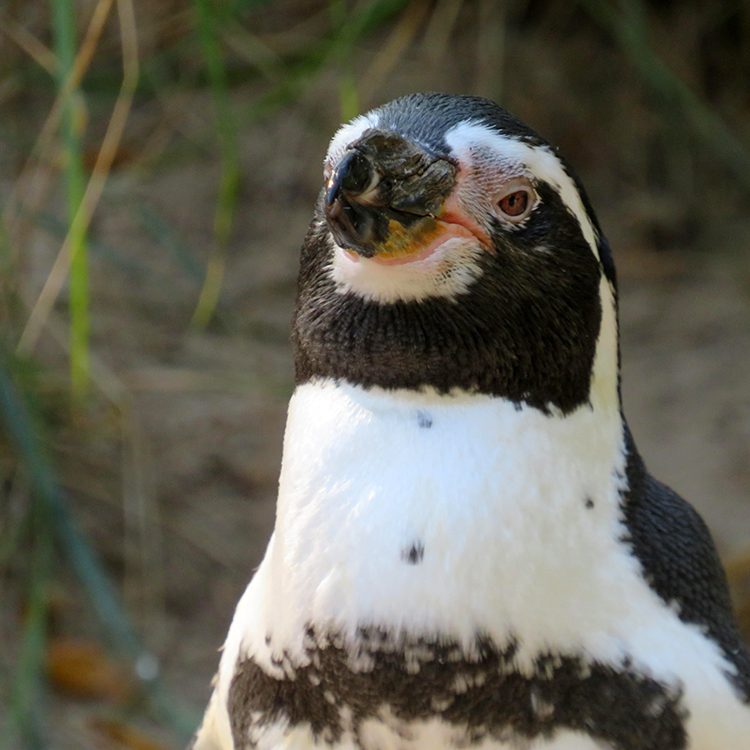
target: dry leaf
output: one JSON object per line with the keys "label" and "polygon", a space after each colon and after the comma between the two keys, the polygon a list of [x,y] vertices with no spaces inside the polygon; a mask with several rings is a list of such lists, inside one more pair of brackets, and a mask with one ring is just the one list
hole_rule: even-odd
{"label": "dry leaf", "polygon": [[132,695],[134,687],[132,677],[123,666],[113,661],[96,642],[61,637],[51,640],[48,647],[46,661],[47,674],[51,683],[57,690],[79,698],[101,699],[119,704],[125,702]]}
{"label": "dry leaf", "polygon": [[167,746],[152,739],[136,728],[116,719],[94,718],[89,723],[94,730],[105,737],[117,747],[126,750],[170,750]]}

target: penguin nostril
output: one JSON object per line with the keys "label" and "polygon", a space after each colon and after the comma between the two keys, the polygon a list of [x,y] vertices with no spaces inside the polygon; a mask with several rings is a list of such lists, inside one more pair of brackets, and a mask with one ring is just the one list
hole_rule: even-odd
{"label": "penguin nostril", "polygon": [[378,185],[379,176],[370,159],[358,151],[354,150],[347,153],[335,167],[327,182],[326,198],[326,205],[330,205],[343,193],[349,198],[355,200],[360,196],[368,192]]}
{"label": "penguin nostril", "polygon": [[371,161],[365,156],[358,151],[354,151],[348,158],[347,170],[343,176],[342,185],[343,190],[352,195],[360,195],[373,187],[373,183],[377,184],[378,175]]}

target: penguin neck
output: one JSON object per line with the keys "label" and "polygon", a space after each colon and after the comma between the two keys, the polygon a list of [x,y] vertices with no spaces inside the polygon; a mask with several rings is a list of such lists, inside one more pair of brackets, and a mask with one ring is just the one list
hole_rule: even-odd
{"label": "penguin neck", "polygon": [[[433,425],[430,410],[437,412],[455,431],[455,441],[468,440],[473,420],[480,420],[483,411],[494,414],[487,440],[512,440],[520,432],[536,434],[546,447],[561,457],[577,450],[578,440],[573,437],[587,431],[612,445],[614,453],[623,452],[624,419],[622,415],[619,375],[619,352],[616,292],[612,283],[602,274],[599,284],[600,323],[589,380],[588,398],[572,411],[562,411],[553,403],[537,406],[501,397],[454,388],[447,392],[430,387],[412,388],[385,388],[348,381],[342,378],[314,376],[298,385],[290,407],[284,447],[285,463],[298,453],[304,458],[299,435],[303,432],[316,435],[316,446],[326,446],[338,454],[337,445],[344,440],[343,432],[378,430],[378,424],[388,425],[391,417],[397,413],[405,426],[414,421],[425,431]],[[375,465],[378,446],[374,445],[372,450],[348,458],[354,464]],[[338,426],[332,425],[324,413],[337,414],[342,423]],[[618,457],[613,454],[604,459],[610,466]],[[592,460],[588,454],[582,453],[580,457],[585,463]],[[394,423],[389,426],[396,431],[400,424]],[[474,448],[481,451],[481,440]]]}
{"label": "penguin neck", "polygon": [[[333,378],[314,378],[298,386],[289,407],[274,537],[261,576],[277,609],[274,615],[282,642],[293,643],[308,622],[321,623],[354,636],[358,625],[383,623],[406,632],[448,634],[468,644],[478,631],[495,632],[500,640],[508,622],[523,622],[527,614],[511,612],[503,621],[481,607],[465,618],[455,614],[486,600],[481,594],[466,600],[465,592],[502,583],[511,588],[532,547],[540,559],[526,571],[545,570],[558,587],[560,564],[577,565],[599,541],[621,538],[621,502],[627,459],[624,424],[618,398],[616,318],[613,293],[606,281],[602,285],[602,319],[588,400],[571,412],[542,409],[489,394],[450,391],[371,388]],[[425,581],[443,577],[451,570],[450,595],[425,587]],[[525,592],[535,587],[533,575],[519,587]],[[519,607],[529,597],[519,593]],[[486,601],[496,601],[489,588]]]}
{"label": "penguin neck", "polygon": [[487,490],[506,481],[503,471],[530,488],[550,481],[550,468],[559,465],[566,476],[573,467],[584,475],[592,472],[611,477],[614,484],[619,484],[626,464],[625,429],[619,394],[618,337],[615,292],[604,277],[600,286],[602,316],[590,381],[589,399],[571,412],[563,412],[552,405],[542,409],[500,397],[454,389],[447,394],[430,387],[417,390],[368,387],[334,378],[315,378],[298,386],[290,404],[285,441],[276,530],[299,511],[329,513],[353,506],[366,494],[419,492],[401,479],[430,473],[441,461],[457,479],[456,487],[442,486],[439,492],[460,492],[460,478],[473,470],[488,477]]}
{"label": "penguin neck", "polygon": [[[488,253],[476,259],[478,275],[464,292],[447,298],[439,296],[391,302],[375,299],[337,284],[332,275],[329,242],[315,222],[303,253],[293,334],[296,384],[301,385],[313,381],[334,380],[387,391],[434,391],[449,395],[456,392],[476,393],[507,400],[552,413],[569,414],[589,401],[599,332],[609,330],[603,320],[610,291],[598,260],[585,248],[580,249],[579,265],[567,272],[544,273],[544,267],[517,269],[507,257],[502,263]],[[613,333],[614,353],[608,373],[616,379],[616,328]],[[607,373],[597,380],[596,387],[606,386]]]}

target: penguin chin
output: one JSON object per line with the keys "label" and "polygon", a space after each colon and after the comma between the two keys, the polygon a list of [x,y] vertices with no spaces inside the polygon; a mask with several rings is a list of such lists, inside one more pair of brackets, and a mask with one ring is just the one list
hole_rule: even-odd
{"label": "penguin chin", "polygon": [[329,270],[338,294],[353,294],[369,301],[385,304],[400,302],[419,301],[430,298],[454,299],[466,294],[483,272],[479,260],[485,250],[475,238],[462,236],[449,236],[437,244],[422,251],[394,258],[364,258],[332,242],[333,246]]}

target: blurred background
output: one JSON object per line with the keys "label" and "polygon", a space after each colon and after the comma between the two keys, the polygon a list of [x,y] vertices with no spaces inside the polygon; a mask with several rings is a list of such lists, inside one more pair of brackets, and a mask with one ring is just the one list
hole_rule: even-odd
{"label": "blurred background", "polygon": [[579,172],[614,249],[619,271],[625,410],[651,471],[694,502],[710,525],[725,563],[746,635],[750,630],[750,3],[738,0],[664,2],[629,0],[329,0],[5,0],[0,12],[0,748],[180,748],[199,720],[234,604],[260,559],[271,528],[286,404],[293,384],[289,334],[299,247],[319,188],[326,144],[342,119],[415,89],[473,93],[495,98],[558,146]]}

